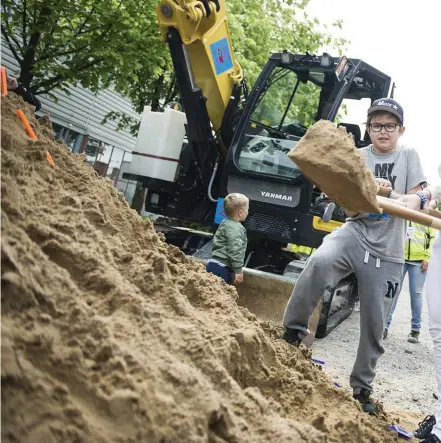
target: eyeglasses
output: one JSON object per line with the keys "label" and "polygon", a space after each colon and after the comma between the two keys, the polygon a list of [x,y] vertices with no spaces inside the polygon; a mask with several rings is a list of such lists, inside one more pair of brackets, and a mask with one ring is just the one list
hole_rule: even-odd
{"label": "eyeglasses", "polygon": [[381,132],[383,128],[387,131],[385,132],[393,132],[396,130],[397,126],[400,127],[401,125],[393,123],[382,124],[376,123],[374,123],[369,125],[372,132]]}

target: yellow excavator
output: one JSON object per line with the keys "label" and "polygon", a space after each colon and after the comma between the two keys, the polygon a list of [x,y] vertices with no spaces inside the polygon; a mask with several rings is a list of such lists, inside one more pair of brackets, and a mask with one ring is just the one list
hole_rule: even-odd
{"label": "yellow excavator", "polygon": [[[228,27],[224,0],[161,0],[157,6],[157,17],[163,40],[168,44],[179,88],[183,112],[170,107],[159,113],[153,113],[149,107],[145,108],[130,170],[123,176],[141,182],[146,191],[144,210],[170,218],[189,221],[215,229],[224,216],[222,199],[230,192],[246,193],[250,200],[249,216],[244,223],[249,241],[246,255],[244,284],[238,287],[239,302],[263,319],[280,324],[286,302],[307,258],[292,251],[289,244],[316,249],[328,233],[339,226],[344,219],[332,210],[333,206],[286,155],[306,132],[308,126],[321,119],[334,121],[344,99],[357,101],[368,98],[368,103],[388,95],[391,83],[390,77],[359,59],[309,54],[294,54],[286,50],[271,55],[250,92],[241,68],[235,57]],[[357,286],[354,276],[350,276],[326,293],[316,316],[317,329],[316,336],[323,337],[351,313],[357,294]],[[158,227],[169,242],[181,248],[184,252],[202,260],[208,258],[211,250],[212,234],[170,226]],[[368,134],[355,124],[341,123],[353,135],[357,148],[369,144]]]}

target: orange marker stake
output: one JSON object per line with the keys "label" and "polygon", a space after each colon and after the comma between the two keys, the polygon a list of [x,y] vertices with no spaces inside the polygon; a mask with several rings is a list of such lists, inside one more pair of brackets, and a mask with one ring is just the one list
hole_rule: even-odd
{"label": "orange marker stake", "polygon": [[16,112],[21,121],[24,126],[27,133],[29,137],[36,141],[38,141],[38,139],[35,133],[29,123],[26,117],[21,109],[18,109]]}
{"label": "orange marker stake", "polygon": [[6,96],[7,94],[7,82],[6,69],[3,67],[1,67],[1,92],[2,96]]}
{"label": "orange marker stake", "polygon": [[49,152],[48,150],[46,153],[47,161],[53,166],[55,166],[55,162],[54,162],[52,157],[50,153]]}

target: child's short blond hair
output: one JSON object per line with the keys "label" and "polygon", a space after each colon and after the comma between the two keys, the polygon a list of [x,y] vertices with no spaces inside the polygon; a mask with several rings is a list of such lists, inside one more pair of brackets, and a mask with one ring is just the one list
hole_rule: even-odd
{"label": "child's short blond hair", "polygon": [[224,209],[227,216],[229,217],[233,216],[236,211],[243,208],[249,204],[249,199],[245,195],[238,193],[230,193],[225,197],[224,202]]}

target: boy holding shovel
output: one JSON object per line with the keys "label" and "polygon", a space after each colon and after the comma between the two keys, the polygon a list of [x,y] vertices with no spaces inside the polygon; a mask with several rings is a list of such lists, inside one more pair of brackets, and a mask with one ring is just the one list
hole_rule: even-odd
{"label": "boy holding shovel", "polygon": [[[404,256],[405,220],[385,214],[350,213],[346,223],[339,229],[327,235],[322,244],[309,260],[298,280],[286,307],[283,322],[285,329],[284,339],[291,344],[299,344],[309,333],[307,326],[310,317],[326,290],[334,288],[340,280],[354,272],[357,278],[360,303],[360,337],[357,355],[350,379],[354,397],[360,402],[366,413],[377,414],[377,409],[370,399],[377,361],[384,352],[382,337],[386,320],[394,298],[398,293],[402,275]],[[425,179],[418,154],[414,149],[398,144],[399,138],[404,132],[402,107],[394,99],[384,98],[374,101],[368,111],[367,128],[372,144],[360,150],[364,154],[368,168],[372,171],[381,186],[389,183],[393,190],[390,197],[397,198],[409,193],[420,193]],[[420,194],[421,198],[425,200],[425,196]]]}

